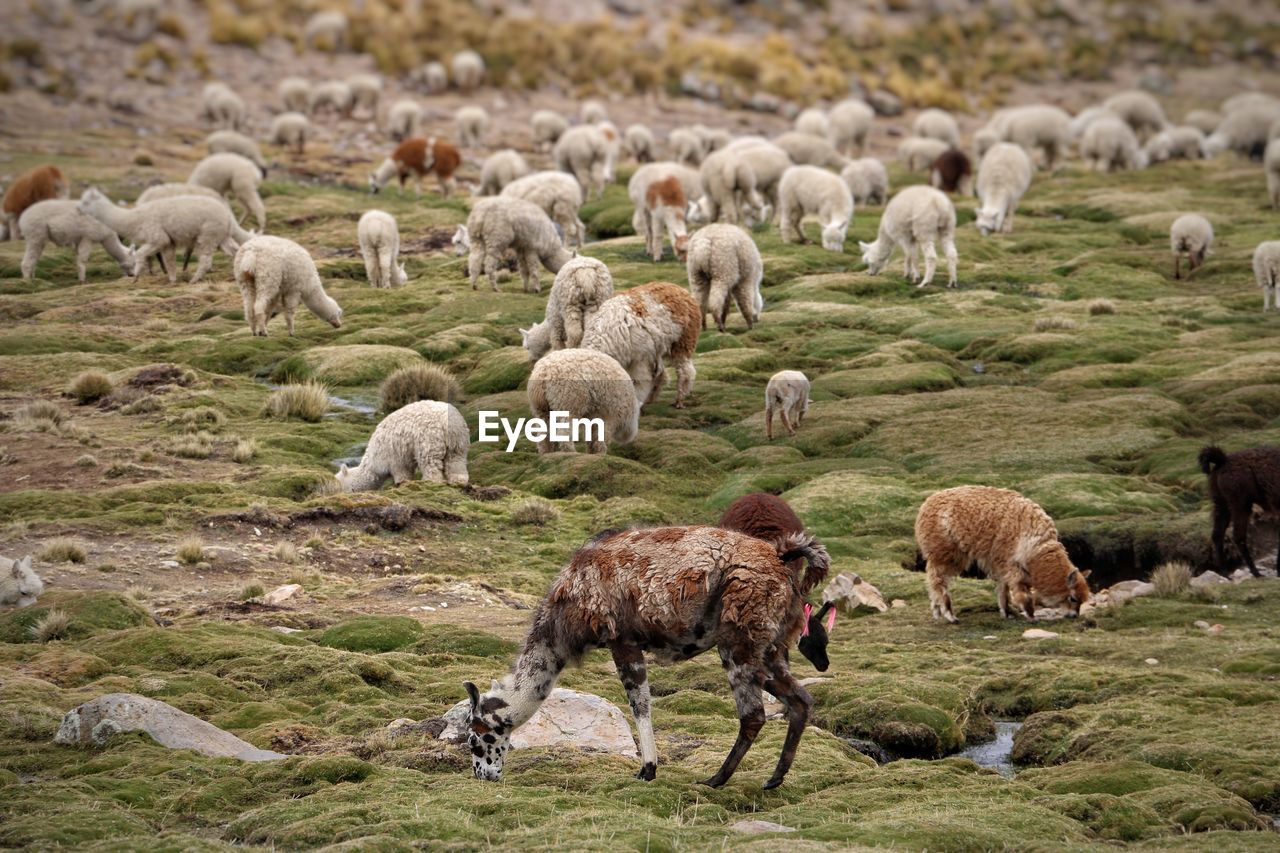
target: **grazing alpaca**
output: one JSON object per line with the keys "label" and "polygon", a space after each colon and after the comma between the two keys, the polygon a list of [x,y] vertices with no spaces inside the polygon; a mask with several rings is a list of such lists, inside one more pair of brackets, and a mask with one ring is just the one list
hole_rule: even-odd
{"label": "grazing alpaca", "polygon": [[[469,742],[476,777],[499,780],[512,732],[529,719],[550,693],[561,671],[594,647],[609,647],[637,724],[643,766],[637,777],[649,781],[656,777],[657,752],[652,729],[644,651],[663,661],[686,660],[717,646],[735,698],[740,726],[736,742],[717,773],[703,783],[714,788],[726,784],[766,721],[760,689],[766,689],[785,705],[789,726],[780,759],[765,788],[778,787],[792,764],[814,700],[789,672],[787,650],[803,633],[805,596],[825,576],[830,562],[824,547],[811,535],[791,534],[773,543],[714,527],[692,526],[601,533],[580,548],[561,572],[538,609],[513,673],[482,695],[470,681],[464,685],[470,697]],[[803,555],[810,568],[802,575],[791,571],[785,563]]]}
{"label": "grazing alpaca", "polygon": [[995,581],[1001,617],[1009,618],[1009,599],[1028,619],[1034,621],[1036,605],[1066,608],[1068,616],[1074,617],[1089,596],[1086,574],[1074,567],[1060,542],[1054,522],[1039,505],[1014,491],[982,486],[964,486],[938,491],[923,502],[915,523],[915,537],[926,563],[927,584],[934,617],[956,623],[949,592],[950,581],[974,562]]}
{"label": "grazing alpaca", "polygon": [[[1228,454],[1216,446],[1207,446],[1200,451],[1198,459],[1202,471],[1208,476],[1209,492],[1213,504],[1212,539],[1216,564],[1220,572],[1225,573],[1224,539],[1227,525],[1231,524],[1233,541],[1250,571],[1255,577],[1260,576],[1248,546],[1248,528],[1253,506],[1258,506],[1268,512],[1280,511],[1280,448],[1252,448]],[[1277,567],[1280,571],[1280,547],[1278,547]]]}
{"label": "grazing alpaca", "polygon": [[793,370],[783,370],[773,375],[768,382],[765,393],[766,406],[765,410],[766,432],[766,440],[773,441],[773,417],[775,410],[780,412],[782,423],[788,434],[794,436],[798,427],[807,413],[809,402],[810,382],[802,372]]}
{"label": "grazing alpaca", "polygon": [[[792,534],[804,534],[804,525],[789,504],[780,498],[767,493],[752,493],[738,499],[726,509],[717,526],[724,529],[737,531],[768,542],[773,542]],[[834,626],[835,618],[834,603],[827,601],[816,613],[806,604],[807,623],[797,647],[819,672],[825,672],[829,666],[827,651],[829,632]],[[804,562],[798,557],[787,564],[788,569],[797,575],[804,570]]]}

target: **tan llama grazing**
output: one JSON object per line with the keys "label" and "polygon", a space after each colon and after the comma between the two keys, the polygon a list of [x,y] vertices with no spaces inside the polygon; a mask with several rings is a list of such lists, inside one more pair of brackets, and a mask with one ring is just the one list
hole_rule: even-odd
{"label": "tan llama grazing", "polygon": [[[533,715],[550,693],[561,672],[592,648],[609,647],[637,724],[642,765],[637,778],[654,780],[658,756],[653,733],[645,658],[646,650],[659,662],[683,661],[717,646],[734,696],[739,720],[738,737],[719,770],[702,784],[719,788],[729,780],[765,723],[762,688],[778,698],[786,709],[788,728],[781,755],[765,789],[780,785],[793,762],[814,701],[789,672],[787,651],[803,634],[806,595],[827,573],[830,559],[821,543],[806,533],[792,533],[770,543],[742,533],[705,526],[602,532],[578,550],[557,577],[537,611],[513,672],[482,695],[471,681],[464,684],[470,698],[469,741],[476,778],[500,780],[512,732]],[[794,572],[786,563],[800,556],[808,562],[808,571]]]}
{"label": "tan llama grazing", "polygon": [[1059,540],[1054,522],[1039,505],[1014,491],[984,486],[962,486],[933,493],[921,506],[915,524],[916,541],[926,562],[926,579],[934,617],[956,622],[948,589],[952,579],[974,563],[996,581],[998,603],[1002,617],[1009,618],[1009,601],[1030,620],[1034,620],[1036,606],[1065,607],[1068,616],[1076,616],[1089,595],[1086,574],[1073,565]]}

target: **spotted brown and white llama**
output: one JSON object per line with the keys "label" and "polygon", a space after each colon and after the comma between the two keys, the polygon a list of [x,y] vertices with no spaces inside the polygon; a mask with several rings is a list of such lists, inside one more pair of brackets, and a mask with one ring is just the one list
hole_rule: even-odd
{"label": "spotted brown and white llama", "polygon": [[[544,702],[564,668],[593,648],[609,647],[637,724],[642,765],[638,779],[655,779],[657,761],[644,652],[662,663],[689,659],[717,646],[736,701],[739,720],[738,737],[719,770],[702,784],[717,788],[728,781],[765,723],[762,688],[778,698],[786,708],[788,727],[781,756],[765,789],[780,785],[792,764],[814,700],[789,672],[786,650],[801,636],[805,623],[805,596],[827,573],[830,558],[819,540],[807,534],[790,534],[771,543],[737,532],[706,526],[601,532],[577,551],[557,577],[537,611],[513,672],[482,695],[471,681],[464,684],[470,698],[469,743],[476,777],[499,780],[513,731],[528,720]],[[786,563],[804,556],[808,569],[794,572]]]}

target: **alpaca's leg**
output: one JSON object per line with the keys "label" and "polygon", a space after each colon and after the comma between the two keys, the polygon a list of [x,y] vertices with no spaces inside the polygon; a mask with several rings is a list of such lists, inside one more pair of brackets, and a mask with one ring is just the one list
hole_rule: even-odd
{"label": "alpaca's leg", "polygon": [[637,778],[648,781],[655,779],[658,758],[650,710],[650,693],[643,653],[636,645],[618,644],[611,647],[616,668],[627,695],[628,702],[636,722],[642,765]]}
{"label": "alpaca's leg", "polygon": [[957,272],[958,254],[953,237],[945,235],[942,239],[943,250],[948,270],[948,288],[954,288],[957,286]]}
{"label": "alpaca's leg", "polygon": [[785,406],[780,409],[780,414],[783,425],[789,435],[793,437],[796,433],[795,425],[790,418],[790,413],[788,407]]}
{"label": "alpaca's leg", "polygon": [[767,441],[772,441],[773,435],[773,422],[774,410],[771,400],[766,406],[765,414],[766,428],[766,437]]}
{"label": "alpaca's leg", "polygon": [[86,279],[86,264],[94,244],[91,240],[83,239],[76,246],[76,264],[78,280],[80,283],[84,283]]}
{"label": "alpaca's leg", "polygon": [[291,338],[294,334],[294,324],[296,311],[300,303],[300,295],[295,291],[288,296],[284,301],[283,310],[286,321],[287,333]]}
{"label": "alpaca's leg", "polygon": [[996,590],[999,610],[1001,617],[1005,619],[1009,618],[1008,606],[1009,592],[1007,583],[1003,579],[997,581]]}
{"label": "alpaca's leg", "polygon": [[[22,276],[24,280],[31,280],[37,263],[47,242],[41,237],[33,234],[27,238],[21,263]],[[80,265],[80,282],[84,281],[83,265]]]}
{"label": "alpaca's leg", "polygon": [[456,451],[447,451],[444,462],[444,477],[446,482],[451,485],[466,486],[469,482],[469,476],[467,466],[467,455],[465,450],[460,449]]}
{"label": "alpaca's leg", "polygon": [[696,371],[691,357],[681,357],[676,363],[677,379],[677,396],[674,404],[675,408],[683,408],[687,397],[691,393],[696,375]]}
{"label": "alpaca's leg", "polygon": [[656,401],[667,380],[666,368],[663,362],[659,359],[658,363],[653,366],[651,375],[652,379],[652,386],[645,401],[646,404]]}
{"label": "alpaca's leg", "polygon": [[[722,645],[721,658],[727,672],[739,717],[739,731],[733,746],[716,774],[700,783],[714,788],[723,786],[732,776],[740,762],[755,740],[765,721],[761,692],[766,674],[760,664],[747,658],[745,652],[739,652],[740,658],[735,660],[732,652]],[[750,644],[742,643],[739,648]]]}
{"label": "alpaca's leg", "polygon": [[171,284],[176,284],[177,278],[177,271],[176,250],[173,244],[169,244],[160,249],[161,257],[166,269],[168,279]]}
{"label": "alpaca's leg", "polygon": [[958,621],[954,613],[949,591],[950,582],[953,576],[961,572],[949,558],[953,555],[934,553],[926,555],[926,582],[930,598],[932,614],[935,619],[941,618],[953,624]]}
{"label": "alpaca's leg", "polygon": [[468,275],[472,289],[477,291],[479,276],[483,270],[485,258],[485,252],[482,246],[472,244],[468,260]]}
{"label": "alpaca's leg", "polygon": [[794,761],[799,742],[808,721],[813,700],[807,690],[795,680],[789,671],[785,659],[780,659],[770,662],[771,679],[765,682],[765,688],[786,706],[788,722],[787,732],[782,751],[775,769],[770,778],[763,786],[766,790],[774,788],[781,784]]}
{"label": "alpaca's leg", "polygon": [[1261,575],[1255,564],[1248,546],[1248,529],[1252,506],[1244,506],[1246,507],[1233,509],[1231,522],[1232,532],[1232,539],[1250,571],[1256,577]]}
{"label": "alpaca's leg", "polygon": [[267,328],[271,315],[271,304],[272,300],[270,296],[265,294],[259,293],[255,300],[254,313],[258,326],[255,330],[255,335],[264,337],[267,336]]}
{"label": "alpaca's leg", "polygon": [[150,273],[150,265],[152,257],[160,250],[157,245],[144,242],[135,249],[134,256],[134,266],[131,274],[136,278],[140,273],[145,261],[149,275]]}
{"label": "alpaca's leg", "polygon": [[484,265],[485,272],[489,280],[492,291],[497,292],[498,290],[497,274],[499,269],[502,265],[503,259],[497,252],[486,248],[485,250]]}
{"label": "alpaca's leg", "polygon": [[752,300],[750,290],[745,286],[739,286],[734,289],[733,295],[736,303],[746,323],[748,330],[751,330],[758,318],[755,312],[755,307]]}
{"label": "alpaca's leg", "polygon": [[211,268],[213,261],[213,255],[216,247],[211,245],[200,245],[197,248],[198,264],[189,282],[193,284],[199,282],[206,272]]}
{"label": "alpaca's leg", "polygon": [[1230,508],[1224,503],[1214,502],[1212,513],[1212,525],[1211,540],[1214,554],[1215,566],[1219,573],[1225,574],[1226,563],[1225,558],[1225,532],[1231,518]]}
{"label": "alpaca's leg", "polygon": [[246,289],[242,289],[242,297],[244,314],[245,318],[251,329],[251,334],[256,336],[258,331],[257,317],[254,298],[252,292]]}
{"label": "alpaca's leg", "polygon": [[1181,254],[1180,252],[1174,252],[1174,258],[1175,262],[1174,267],[1174,277],[1176,281],[1181,278],[1180,268]]}
{"label": "alpaca's leg", "polygon": [[540,279],[541,260],[536,252],[532,251],[527,251],[523,257],[523,270],[525,291],[530,293],[529,284],[529,280],[532,279],[532,292],[536,293],[540,293],[541,284]]}
{"label": "alpaca's leg", "polygon": [[923,243],[922,249],[925,265],[925,269],[924,276],[917,287],[924,287],[931,283],[936,271],[937,263],[937,253],[935,245],[931,239]]}
{"label": "alpaca's leg", "polygon": [[182,271],[185,272],[188,268],[189,263],[193,253],[194,246],[188,246],[184,256],[182,267]]}

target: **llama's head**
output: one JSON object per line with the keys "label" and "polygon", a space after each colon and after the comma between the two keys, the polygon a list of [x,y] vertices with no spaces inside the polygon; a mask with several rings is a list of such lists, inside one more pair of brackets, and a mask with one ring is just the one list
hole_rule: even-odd
{"label": "llama's head", "polygon": [[471,754],[475,778],[496,781],[500,779],[513,728],[508,703],[497,694],[501,687],[495,680],[490,692],[482,696],[472,682],[463,682],[470,700],[468,727],[468,744]]}
{"label": "llama's head", "polygon": [[535,363],[551,350],[550,325],[546,320],[526,329],[520,329],[522,344],[529,354],[531,364]]}
{"label": "llama's head", "polygon": [[879,241],[872,243],[867,243],[859,240],[859,246],[863,253],[862,258],[863,263],[867,265],[867,270],[871,275],[879,274],[889,256],[882,254],[879,250]]}
{"label": "llama's head", "polygon": [[402,263],[397,266],[393,278],[394,280],[394,284],[398,286],[403,285],[408,281],[407,273],[404,264]]}
{"label": "llama's head", "polygon": [[1090,598],[1090,591],[1087,583],[1088,571],[1081,571],[1072,564],[1064,549],[1059,545],[1044,552],[1028,561],[1034,592],[1034,607],[1062,608],[1069,619],[1078,616],[1080,608]]}
{"label": "llama's head", "polygon": [[999,230],[1002,224],[1000,218],[998,209],[982,206],[976,213],[975,224],[983,237],[988,236],[994,231]]}
{"label": "llama's head", "polygon": [[827,601],[819,610],[814,611],[811,605],[806,602],[804,609],[806,623],[797,647],[802,655],[811,662],[819,672],[825,672],[829,666],[827,648],[829,641],[829,632],[834,626],[836,615],[834,602]]}
{"label": "llama's head", "polygon": [[822,230],[822,242],[824,250],[842,252],[848,226],[848,219],[825,225]]}
{"label": "llama's head", "polygon": [[77,212],[82,214],[89,215],[91,209],[96,205],[106,200],[105,197],[98,188],[91,186],[84,191],[76,206]]}
{"label": "llama's head", "polygon": [[688,254],[689,238],[689,234],[680,234],[675,237],[673,244],[673,251],[679,261],[687,261]]}
{"label": "llama's head", "polygon": [[468,228],[464,225],[459,225],[451,240],[456,257],[461,257],[465,256],[469,253],[470,247],[470,238]]}
{"label": "llama's head", "polygon": [[335,477],[342,491],[347,492],[352,491],[350,484],[354,478],[354,473],[346,463],[342,463]]}

